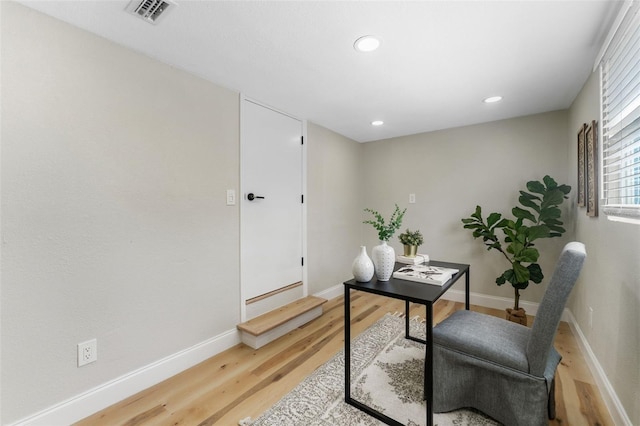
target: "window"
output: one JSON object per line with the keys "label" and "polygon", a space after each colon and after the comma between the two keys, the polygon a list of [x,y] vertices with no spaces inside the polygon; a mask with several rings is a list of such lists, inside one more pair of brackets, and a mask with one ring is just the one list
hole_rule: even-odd
{"label": "window", "polygon": [[616,27],[600,63],[601,79],[602,133],[602,194],[604,201],[603,212],[612,219],[625,218],[640,222],[640,5],[640,1],[626,2]]}

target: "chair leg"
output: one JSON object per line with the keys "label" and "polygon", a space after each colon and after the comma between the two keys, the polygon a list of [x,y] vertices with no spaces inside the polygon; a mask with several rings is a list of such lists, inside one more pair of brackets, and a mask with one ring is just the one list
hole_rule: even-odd
{"label": "chair leg", "polygon": [[551,420],[555,419],[556,415],[555,398],[555,376],[552,380],[550,387],[549,397],[548,402],[548,416],[549,420]]}

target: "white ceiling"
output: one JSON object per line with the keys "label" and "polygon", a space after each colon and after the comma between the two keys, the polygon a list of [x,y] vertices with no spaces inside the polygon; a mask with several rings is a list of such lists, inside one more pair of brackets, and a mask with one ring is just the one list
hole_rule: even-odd
{"label": "white ceiling", "polygon": [[[595,58],[621,3],[613,0],[445,1],[196,1],[176,0],[178,5],[155,26],[125,12],[129,0],[93,1],[26,1],[21,3],[123,45],[301,118],[309,120],[355,140],[363,142],[568,108],[591,72]],[[382,40],[381,48],[372,53],[355,52],[352,44],[359,36],[374,34]],[[505,98],[498,104],[484,104],[481,99],[498,94]],[[384,120],[384,126],[371,127],[372,120]]]}

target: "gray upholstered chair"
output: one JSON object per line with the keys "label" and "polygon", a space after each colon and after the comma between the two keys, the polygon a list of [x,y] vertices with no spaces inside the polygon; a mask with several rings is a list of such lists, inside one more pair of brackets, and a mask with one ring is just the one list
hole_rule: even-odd
{"label": "gray upholstered chair", "polygon": [[564,247],[548,287],[539,306],[532,328],[528,328],[503,319],[466,310],[457,311],[433,328],[434,382],[434,412],[446,412],[465,407],[472,407],[507,425],[548,425],[547,417],[554,418],[554,378],[556,369],[561,357],[553,346],[554,337],[569,294],[578,276],[586,256],[584,244],[574,241]]}

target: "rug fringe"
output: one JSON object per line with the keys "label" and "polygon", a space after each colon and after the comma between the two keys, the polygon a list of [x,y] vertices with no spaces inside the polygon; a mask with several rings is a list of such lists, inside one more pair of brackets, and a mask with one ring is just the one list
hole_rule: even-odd
{"label": "rug fringe", "polygon": [[419,315],[417,315],[411,318],[412,321],[416,321],[420,323],[426,323],[426,319],[425,319]]}
{"label": "rug fringe", "polygon": [[243,419],[239,420],[238,425],[241,426],[250,426],[252,423],[251,418],[250,416]]}
{"label": "rug fringe", "polygon": [[[404,312],[400,312],[396,311],[392,313],[388,311],[387,315],[398,318],[403,318],[405,317]],[[410,318],[412,322],[413,321],[420,322],[418,323],[423,324],[428,321],[426,320],[422,317],[419,315],[417,315]]]}
{"label": "rug fringe", "polygon": [[[416,321],[420,323],[425,323],[426,321],[424,318],[419,315],[415,315],[415,316],[410,318],[411,321]],[[388,315],[393,316],[391,317],[404,318],[405,317],[405,313],[396,311],[392,313],[388,313]]]}

